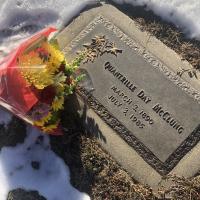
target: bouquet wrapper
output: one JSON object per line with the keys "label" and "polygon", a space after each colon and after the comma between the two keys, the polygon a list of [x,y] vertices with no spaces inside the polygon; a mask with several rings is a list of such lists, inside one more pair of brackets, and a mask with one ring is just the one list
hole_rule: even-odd
{"label": "bouquet wrapper", "polygon": [[18,117],[50,134],[57,135],[62,135],[62,131],[60,126],[60,122],[57,116],[59,112],[58,110],[61,106],[61,98],[63,104],[63,97],[57,92],[62,92],[62,85],[56,82],[55,85],[55,76],[60,78],[60,73],[63,69],[63,65],[64,55],[57,49],[53,46],[49,44],[48,39],[50,33],[55,32],[55,28],[50,27],[39,32],[25,41],[17,48],[0,62],[0,105],[8,110]]}

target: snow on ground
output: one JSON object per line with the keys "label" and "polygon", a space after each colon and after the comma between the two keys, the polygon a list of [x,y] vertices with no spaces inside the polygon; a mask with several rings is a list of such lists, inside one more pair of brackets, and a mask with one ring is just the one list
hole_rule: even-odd
{"label": "snow on ground", "polygon": [[[40,194],[47,198],[49,200],[70,200],[89,199],[88,196],[79,192],[72,187],[69,182],[70,176],[69,170],[65,163],[50,150],[48,135],[41,140],[41,133],[30,127],[28,129],[28,135],[24,143],[20,144],[15,147],[4,147],[0,152],[0,186],[0,199],[5,200],[9,190],[19,187],[32,190],[38,190]],[[52,25],[61,28],[70,21],[73,16],[77,15],[84,6],[88,4],[92,4],[98,0],[42,0],[0,0],[0,59],[7,54],[24,39],[45,27]],[[147,5],[147,8],[154,11],[158,15],[180,27],[189,37],[195,37],[200,40],[200,1],[194,0],[112,0],[120,4],[125,3],[130,3],[134,5]],[[4,123],[5,125],[10,121],[12,116],[0,108],[0,124]],[[39,170],[35,169],[34,166],[38,166],[39,162]]]}
{"label": "snow on ground", "polygon": [[90,198],[85,194],[81,193],[71,186],[70,181],[70,175],[69,168],[65,165],[64,161],[59,158],[50,148],[49,139],[47,135],[42,134],[34,128],[28,126],[28,135],[23,144],[19,144],[15,147],[5,147],[1,149],[0,156],[0,200],[6,200],[8,192],[12,189],[20,188],[24,188],[28,190],[36,190],[43,196],[48,200],[89,200]]}
{"label": "snow on ground", "polygon": [[41,30],[41,29],[50,25],[56,26],[57,28],[61,28],[65,26],[75,15],[79,14],[80,10],[84,8],[85,6],[90,4],[94,4],[97,0],[30,0],[0,0],[0,45],[0,58],[4,56],[9,53],[11,49],[12,49],[18,45],[20,41],[37,31]]}
{"label": "snow on ground", "polygon": [[156,14],[161,17],[165,20],[171,22],[181,29],[188,37],[200,39],[200,1],[196,0],[112,0],[115,2],[121,4],[125,3],[129,3],[136,6],[142,6],[146,5],[147,9],[151,10]]}

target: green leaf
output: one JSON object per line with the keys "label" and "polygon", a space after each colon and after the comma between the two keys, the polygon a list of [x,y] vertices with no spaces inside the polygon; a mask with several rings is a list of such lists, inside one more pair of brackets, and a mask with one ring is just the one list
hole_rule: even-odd
{"label": "green leaf", "polygon": [[83,80],[86,76],[85,74],[83,74],[79,75],[77,78],[76,76],[76,81],[79,82]]}

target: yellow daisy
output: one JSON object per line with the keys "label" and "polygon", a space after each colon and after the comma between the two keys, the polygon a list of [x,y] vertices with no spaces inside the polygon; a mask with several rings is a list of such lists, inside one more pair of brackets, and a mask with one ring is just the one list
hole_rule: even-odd
{"label": "yellow daisy", "polygon": [[63,96],[59,97],[56,96],[53,101],[52,104],[52,106],[51,106],[54,111],[57,111],[63,109],[64,107],[63,108],[64,102],[64,97]]}
{"label": "yellow daisy", "polygon": [[65,57],[63,53],[59,50],[57,49],[53,46],[47,43],[45,43],[41,46],[44,48],[49,52],[51,56],[50,56],[48,61],[47,64],[47,68],[50,73],[54,73],[58,71],[61,64],[65,59]]}

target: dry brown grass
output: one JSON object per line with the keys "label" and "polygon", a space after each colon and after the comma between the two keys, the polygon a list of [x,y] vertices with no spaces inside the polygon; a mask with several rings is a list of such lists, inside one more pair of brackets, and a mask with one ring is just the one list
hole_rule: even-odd
{"label": "dry brown grass", "polygon": [[176,175],[169,175],[164,178],[167,181],[173,182],[172,183],[168,189],[164,189],[163,191],[165,195],[169,195],[173,198],[170,199],[177,200],[200,200],[200,176],[198,176],[190,178],[181,177]]}

